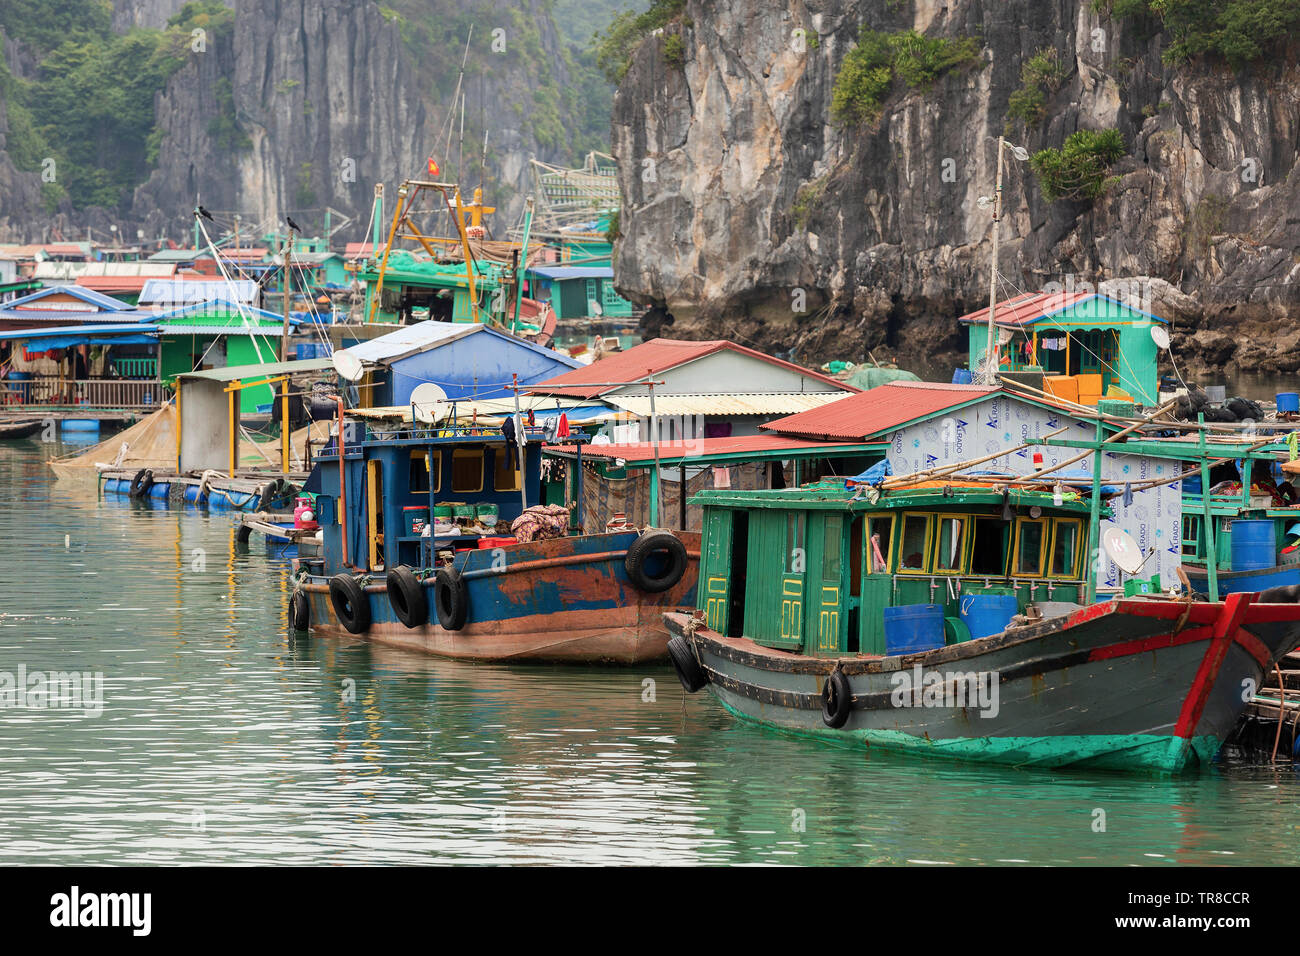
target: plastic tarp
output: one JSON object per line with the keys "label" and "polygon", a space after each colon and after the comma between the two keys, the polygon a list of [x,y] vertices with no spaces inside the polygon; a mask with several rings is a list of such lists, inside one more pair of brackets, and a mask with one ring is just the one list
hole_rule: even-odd
{"label": "plastic tarp", "polygon": [[858,366],[850,374],[846,380],[849,384],[861,389],[866,390],[882,385],[897,381],[919,381],[918,376],[905,370],[894,368],[883,368],[872,366]]}

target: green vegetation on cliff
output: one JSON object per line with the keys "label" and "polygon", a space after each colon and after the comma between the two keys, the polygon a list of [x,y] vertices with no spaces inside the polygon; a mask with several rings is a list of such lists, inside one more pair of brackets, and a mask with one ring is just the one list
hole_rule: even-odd
{"label": "green vegetation on cliff", "polygon": [[[610,82],[616,85],[621,82],[630,65],[632,57],[643,40],[653,32],[666,26],[681,15],[685,7],[685,0],[652,0],[650,7],[643,13],[624,12],[615,17],[603,32],[598,31],[593,39],[596,65]],[[683,48],[677,47],[680,54]]]}
{"label": "green vegetation on cliff", "polygon": [[970,68],[982,62],[978,42],[972,38],[953,40],[922,35],[912,30],[888,34],[862,28],[857,45],[846,54],[834,86],[831,108],[832,116],[843,125],[855,125],[874,121],[879,115],[882,104],[897,78],[911,88],[927,89],[942,75],[952,70]]}
{"label": "green vegetation on cliff", "polygon": [[[38,58],[36,76],[28,81],[14,77],[0,61],[0,82],[9,113],[8,151],[17,169],[41,173],[43,197],[49,210],[66,197],[77,207],[92,205],[114,207],[147,176],[159,147],[153,100],[170,76],[183,65],[193,43],[212,44],[233,22],[233,13],[216,0],[189,3],[171,20],[166,30],[134,29],[120,36],[110,31],[111,4],[99,0],[12,0],[0,7],[0,28]],[[207,31],[196,40],[195,29]]]}
{"label": "green vegetation on cliff", "polygon": [[1094,6],[1118,18],[1158,17],[1172,38],[1165,51],[1165,57],[1173,63],[1201,56],[1217,56],[1238,67],[1259,59],[1289,41],[1300,39],[1300,4],[1295,0],[1094,0]]}
{"label": "green vegetation on cliff", "polygon": [[1097,131],[1080,130],[1068,137],[1061,149],[1044,149],[1032,155],[1030,163],[1045,197],[1048,201],[1065,200],[1091,200],[1100,196],[1113,181],[1106,176],[1109,167],[1125,154],[1126,148],[1122,135],[1115,128]]}
{"label": "green vegetation on cliff", "polygon": [[1021,67],[1021,86],[1011,94],[1008,103],[1008,114],[1030,126],[1037,125],[1047,116],[1047,97],[1058,91],[1066,75],[1057,50],[1051,47],[1044,47],[1039,50]]}

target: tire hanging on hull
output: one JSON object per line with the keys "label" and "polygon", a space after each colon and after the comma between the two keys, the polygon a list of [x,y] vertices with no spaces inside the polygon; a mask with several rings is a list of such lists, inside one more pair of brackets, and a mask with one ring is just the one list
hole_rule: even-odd
{"label": "tire hanging on hull", "polygon": [[329,582],[329,592],[332,606],[339,621],[349,633],[358,634],[367,630],[371,622],[371,614],[369,604],[364,590],[353,576],[344,573],[333,576]]}
{"label": "tire hanging on hull", "polygon": [[396,617],[406,628],[415,628],[428,624],[428,603],[423,584],[409,567],[400,565],[390,569],[386,576],[386,590],[390,604]]}

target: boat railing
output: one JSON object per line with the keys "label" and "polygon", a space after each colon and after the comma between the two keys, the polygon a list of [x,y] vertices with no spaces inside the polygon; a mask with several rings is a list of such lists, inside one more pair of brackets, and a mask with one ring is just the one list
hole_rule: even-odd
{"label": "boat railing", "polygon": [[55,407],[85,406],[98,408],[153,409],[160,407],[166,399],[165,388],[158,380],[92,379],[77,380],[48,376],[15,377],[11,376],[0,381],[0,404],[44,408]]}

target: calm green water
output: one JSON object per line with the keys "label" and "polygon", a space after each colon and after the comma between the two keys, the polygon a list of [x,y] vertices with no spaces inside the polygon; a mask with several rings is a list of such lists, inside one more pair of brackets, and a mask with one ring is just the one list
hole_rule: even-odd
{"label": "calm green water", "polygon": [[[0,709],[0,863],[330,864],[463,862],[563,863],[1300,864],[1300,781],[1295,770],[1235,764],[1186,780],[1047,774],[881,758],[784,738],[734,723],[706,695],[685,698],[670,670],[506,668],[440,661],[355,643],[286,638],[286,564],[262,548],[236,554],[230,516],[119,503],[52,482],[42,460],[55,449],[23,441],[0,446],[0,671],[90,670],[104,674],[104,709],[98,718],[65,709]],[[1093,830],[1096,809],[1105,811],[1105,833]],[[644,700],[646,679],[654,680],[655,700]]]}

